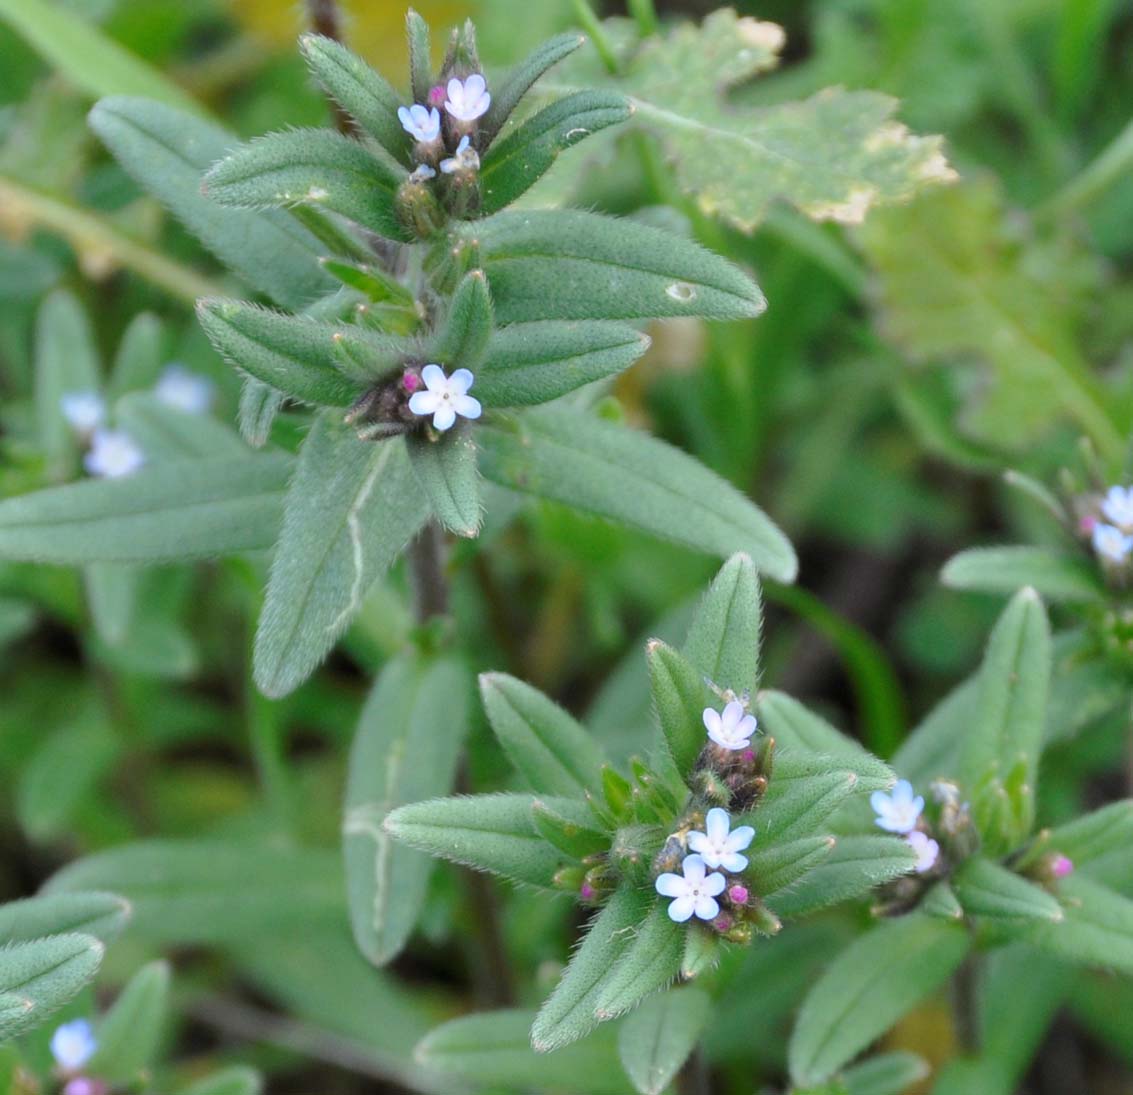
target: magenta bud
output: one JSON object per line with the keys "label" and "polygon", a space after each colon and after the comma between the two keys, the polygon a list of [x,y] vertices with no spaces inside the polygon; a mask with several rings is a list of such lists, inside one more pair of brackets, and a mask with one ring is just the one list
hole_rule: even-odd
{"label": "magenta bud", "polygon": [[428,106],[440,108],[447,98],[447,89],[445,85],[441,84],[433,86],[428,93]]}
{"label": "magenta bud", "polygon": [[413,393],[420,389],[422,381],[418,373],[410,371],[406,371],[403,375],[402,380],[402,386],[406,392]]}
{"label": "magenta bud", "polygon": [[732,919],[728,914],[722,913],[712,921],[712,928],[719,933],[723,934],[729,931],[733,925]]}
{"label": "magenta bud", "polygon": [[1082,533],[1088,535],[1092,533],[1098,522],[1096,517],[1092,515],[1084,515],[1079,522],[1079,528]]}
{"label": "magenta bud", "polygon": [[103,1081],[81,1076],[70,1079],[62,1090],[62,1095],[106,1095],[107,1087]]}
{"label": "magenta bud", "polygon": [[593,900],[595,894],[595,890],[589,883],[584,881],[581,886],[580,891],[580,895],[582,899],[588,901]]}
{"label": "magenta bud", "polygon": [[1051,870],[1055,878],[1065,878],[1075,870],[1073,861],[1068,857],[1059,853],[1053,859],[1051,865]]}
{"label": "magenta bud", "polygon": [[729,899],[733,904],[740,905],[746,904],[749,897],[749,892],[745,886],[737,884],[730,887],[728,891],[728,895]]}
{"label": "magenta bud", "polygon": [[753,750],[749,749],[745,749],[741,754],[742,760],[744,764],[753,764],[755,760],[755,755]]}

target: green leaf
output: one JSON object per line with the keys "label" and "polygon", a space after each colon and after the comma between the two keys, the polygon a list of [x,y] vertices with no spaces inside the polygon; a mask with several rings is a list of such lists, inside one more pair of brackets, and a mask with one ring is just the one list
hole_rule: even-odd
{"label": "green leaf", "polygon": [[848,1095],[902,1095],[913,1085],[925,1079],[930,1073],[929,1066],[922,1057],[910,1052],[899,1051],[880,1055],[855,1065],[844,1072],[842,1076]]}
{"label": "green leaf", "polygon": [[269,548],[275,539],[280,525],[282,493],[293,463],[289,456],[279,453],[204,460],[187,460],[151,465],[128,477],[88,481],[56,487],[0,502],[0,557],[70,565],[104,561],[157,563],[226,555]]}
{"label": "green leaf", "polygon": [[104,954],[104,946],[99,940],[84,934],[63,934],[32,941],[19,942],[0,948],[0,1042],[4,1042],[38,1025],[69,1000],[94,978]]}
{"label": "green leaf", "polygon": [[619,1033],[618,1044],[622,1064],[640,1095],[660,1095],[675,1077],[696,1045],[708,1021],[711,1009],[711,997],[696,988],[682,988],[651,998],[625,1020]]}
{"label": "green leaf", "polygon": [[828,966],[803,1002],[787,1051],[792,1081],[801,1086],[822,1083],[944,982],[963,960],[969,949],[969,937],[964,926],[914,913],[885,923],[857,939]]}
{"label": "green leaf", "polygon": [[114,894],[101,892],[80,892],[32,897],[0,905],[0,938],[5,944],[34,940],[45,936],[75,933],[92,936],[106,943],[118,936],[130,917],[131,907],[127,900]]}
{"label": "green leaf", "polygon": [[639,222],[577,211],[502,212],[462,230],[467,245],[478,244],[489,279],[498,322],[505,324],[532,320],[633,319],[700,316],[711,319],[740,319],[758,316],[767,306],[759,288],[740,268],[693,242]]}
{"label": "green leaf", "polygon": [[223,206],[245,209],[285,208],[304,204],[340,215],[385,237],[407,239],[395,208],[396,189],[407,177],[406,172],[377,158],[356,141],[327,128],[307,128],[273,133],[250,141],[207,170],[201,191]]}
{"label": "green leaf", "polygon": [[238,422],[241,435],[250,446],[261,449],[269,440],[273,423],[286,398],[283,393],[247,375],[243,380],[238,413]]}
{"label": "green leaf", "polygon": [[159,462],[190,458],[245,457],[249,455],[247,446],[228,425],[207,414],[191,413],[167,406],[150,391],[131,392],[120,399],[114,409],[116,420],[142,448],[148,461]]}
{"label": "green leaf", "polygon": [[167,1019],[170,969],[165,961],[155,961],[146,966],[131,979],[99,1024],[97,1030],[98,1047],[90,1063],[91,1073],[114,1083],[125,1083],[136,1080],[139,1074],[154,1062],[163,1028]]}
{"label": "green leaf", "polygon": [[785,39],[781,27],[723,9],[708,16],[700,27],[683,22],[668,33],[630,44],[624,21],[607,21],[606,27],[625,47],[618,74],[612,77],[594,62],[593,53],[580,54],[555,90],[607,82],[630,96],[637,122],[654,130],[673,164],[677,185],[694,196],[702,212],[720,217],[744,231],[751,231],[776,199],[786,199],[812,218],[858,224],[875,205],[906,201],[921,188],[956,178],[941,154],[941,137],[916,137],[893,119],[898,101],[876,92],[828,88],[806,100],[752,108],[737,96],[753,77],[775,66]]}
{"label": "green leaf", "polygon": [[429,348],[429,358],[452,368],[462,367],[476,371],[483,359],[492,336],[493,316],[487,281],[482,270],[476,269],[469,272],[457,286],[439,335]]}
{"label": "green leaf", "polygon": [[952,887],[966,914],[996,921],[1024,921],[1043,920],[1057,922],[1063,921],[1063,913],[1058,901],[1050,893],[1007,869],[981,856],[976,856],[966,861],[952,876]]}
{"label": "green leaf", "polygon": [[423,104],[428,102],[428,95],[433,82],[433,76],[431,58],[430,33],[428,24],[417,12],[410,8],[407,13],[406,22],[410,64],[411,86],[414,101]]}
{"label": "green leaf", "polygon": [[549,846],[535,830],[532,818],[532,795],[504,793],[438,799],[402,806],[387,815],[384,826],[394,837],[415,848],[479,870],[501,875],[514,881],[550,888],[555,874],[566,861],[557,850]]}
{"label": "green leaf", "polygon": [[557,36],[543,43],[511,71],[492,91],[492,100],[488,111],[481,121],[481,132],[485,141],[490,142],[501,129],[523,97],[541,76],[584,43],[587,38],[575,32],[568,32]]}
{"label": "green leaf", "polygon": [[649,348],[650,339],[630,326],[611,322],[538,322],[510,324],[494,332],[485,359],[476,375],[476,396],[489,408],[535,405],[556,399],[586,384],[612,376],[627,368]]}
{"label": "green leaf", "polygon": [[609,518],[701,551],[724,555],[746,550],[757,565],[771,575],[789,581],[796,574],[797,562],[789,542],[765,514],[725,481],[677,449],[641,433],[601,421],[573,409],[545,407],[526,412],[513,423],[485,424],[477,430],[482,449],[481,469],[486,478],[517,491],[535,494],[598,516]]}
{"label": "green leaf", "polygon": [[105,890],[121,894],[131,905],[131,936],[158,944],[231,943],[276,934],[340,926],[344,921],[341,857],[329,851],[229,840],[150,840],[118,846],[71,863],[50,879],[45,892],[50,896],[78,891]]}
{"label": "green leaf", "polygon": [[651,638],[645,647],[650,674],[650,685],[654,708],[670,754],[681,777],[687,779],[705,743],[705,733],[701,715],[706,707],[716,705],[717,699],[706,684],[703,676],[683,655],[659,640]]}
{"label": "green leaf", "polygon": [[127,640],[136,612],[138,587],[141,570],[129,564],[95,563],[84,568],[84,580],[92,623],[99,638],[108,645],[118,645]]}
{"label": "green leaf", "polygon": [[1054,601],[1083,602],[1097,602],[1106,599],[1107,593],[1097,568],[1081,556],[1063,554],[1042,547],[1019,546],[1015,547],[980,548],[963,551],[950,559],[941,572],[941,580],[950,588],[993,593],[1013,593],[1025,586],[1032,586],[1040,595]]}
{"label": "green leaf", "polygon": [[76,298],[68,292],[59,290],[47,297],[37,313],[35,333],[35,399],[38,439],[46,460],[48,476],[53,479],[68,478],[75,470],[78,442],[73,429],[64,416],[61,404],[64,396],[74,393],[98,393],[101,387],[100,366],[93,332],[86,314]]}
{"label": "green leaf", "polygon": [[757,569],[758,562],[748,555],[737,553],[728,559],[718,573],[696,609],[683,650],[684,655],[695,667],[720,688],[729,689],[739,695],[755,693],[759,680],[762,604]]}
{"label": "green leaf", "polygon": [[404,104],[400,95],[383,77],[361,59],[334,39],[316,34],[303,34],[299,41],[300,49],[316,79],[327,94],[353,118],[363,130],[376,140],[394,157],[400,158],[408,149],[408,138],[398,119],[398,108]]}
{"label": "green leaf", "polygon": [[484,157],[480,174],[483,208],[486,214],[495,213],[514,202],[547,172],[561,153],[597,131],[625,122],[633,111],[624,97],[611,91],[593,90],[577,92],[558,100],[515,128],[503,139],[493,144]]}
{"label": "green leaf", "polygon": [[236,1066],[220,1070],[180,1091],[177,1095],[261,1095],[263,1087],[260,1075],[250,1068]]}
{"label": "green leaf", "polygon": [[1032,927],[1029,937],[1031,942],[1054,954],[1078,963],[1115,970],[1128,976],[1133,974],[1133,901],[1088,878],[1075,876],[1059,883],[1064,919],[1059,923],[1050,922]]}
{"label": "green leaf", "polygon": [[719,962],[721,945],[720,938],[713,930],[692,927],[686,933],[685,948],[681,963],[680,975],[682,980],[689,981],[711,970]]}
{"label": "green leaf", "polygon": [[1133,841],[1133,800],[1126,799],[1108,805],[1051,830],[1042,842],[1043,849],[1063,854],[1071,859],[1077,871],[1103,868],[1108,859],[1120,857],[1124,860]]}
{"label": "green leaf", "polygon": [[435,516],[450,531],[465,538],[475,538],[479,533],[483,516],[480,478],[477,465],[477,450],[471,431],[462,425],[435,438],[422,434],[406,437],[406,444],[413,472]]}
{"label": "green leaf", "polygon": [[501,673],[485,673],[480,676],[481,697],[491,726],[509,758],[536,793],[552,795],[580,795],[587,791],[601,793],[601,770],[606,761],[604,751],[587,730],[563,709],[538,690],[511,676]]}
{"label": "green leaf", "polygon": [[866,896],[874,888],[911,871],[917,858],[904,840],[888,836],[842,836],[838,838],[831,853],[788,890],[776,894],[769,904],[782,920],[796,919],[832,905]]}
{"label": "green leaf", "polygon": [[959,769],[959,759],[972,725],[979,715],[980,688],[978,674],[960,684],[944,697],[909,735],[892,760],[893,768],[915,784],[927,783],[936,778],[955,776]]}
{"label": "green leaf", "polygon": [[300,452],[299,464],[287,495],[283,528],[275,555],[255,643],[254,674],[259,689],[273,699],[288,694],[313,672],[359,610],[372,583],[385,572],[426,520],[428,509],[411,470],[405,447],[398,438],[375,443],[360,441],[349,428],[325,414],[317,419]]}
{"label": "green leaf", "polygon": [[[757,884],[755,888],[761,898],[769,898],[793,885],[828,858],[838,843],[833,836],[809,836],[790,840],[778,840],[765,846],[753,848],[749,855],[748,871]],[[758,831],[756,844],[760,844]]]}
{"label": "green leaf", "polygon": [[400,805],[446,793],[451,786],[461,745],[467,731],[470,683],[461,664],[452,659],[430,660],[403,655],[386,663],[363,709],[350,753],[343,825],[343,839],[348,901],[355,940],[367,959],[380,966],[400,953],[416,923],[424,903],[432,861],[419,852],[395,844],[381,825],[389,812]]}
{"label": "green leaf", "polygon": [[89,124],[127,172],[162,203],[211,252],[249,286],[263,293],[283,308],[300,309],[334,286],[316,262],[323,249],[316,239],[293,218],[280,211],[251,212],[226,209],[201,195],[201,175],[237,143],[237,138],[224,129],[179,110],[145,99],[115,97],[101,100],[90,113]]}
{"label": "green leaf", "polygon": [[335,336],[345,337],[340,328],[305,317],[283,314],[244,301],[207,299],[199,302],[197,308],[198,320],[216,351],[230,364],[242,372],[297,400],[318,406],[348,407],[358,398],[359,386],[339,370]]}
{"label": "green leaf", "polygon": [[0,0],[0,18],[7,22],[19,33],[55,68],[82,91],[93,97],[120,94],[143,96],[198,115],[203,113],[203,108],[178,86],[164,77],[161,72],[94,27],[85,22],[72,10],[41,0]]}
{"label": "green leaf", "polygon": [[548,1056],[536,1053],[531,1047],[529,1032],[534,1015],[528,1011],[511,1010],[473,1014],[450,1020],[430,1032],[417,1046],[413,1056],[429,1073],[494,1087],[506,1086],[510,1090],[559,1090],[586,1095],[626,1095],[631,1089],[621,1070],[612,1033],[602,1032]]}
{"label": "green leaf", "polygon": [[599,829],[594,812],[589,803],[578,798],[546,797],[532,801],[532,821],[537,832],[546,840],[568,856],[580,860],[592,855],[608,852],[610,845],[610,834]]}
{"label": "green leaf", "polygon": [[675,923],[669,916],[664,903],[655,902],[637,928],[632,941],[597,987],[593,1007],[599,1022],[613,1019],[635,1007],[642,999],[668,986],[678,976],[684,951],[686,925]]}
{"label": "green leaf", "polygon": [[973,816],[990,854],[1003,853],[1016,847],[1030,831],[1034,817],[1034,796],[1045,724],[1046,704],[1052,660],[1050,629],[1043,606],[1034,590],[1027,587],[1014,597],[993,629],[979,674],[979,698],[976,718],[965,736],[962,772],[972,800]]}
{"label": "green leaf", "polygon": [[596,1025],[595,1004],[606,975],[631,944],[633,934],[656,901],[654,894],[624,884],[618,889],[591,923],[584,938],[572,957],[559,983],[541,1008],[531,1028],[531,1042],[537,1052],[544,1053],[561,1048],[583,1037]]}
{"label": "green leaf", "polygon": [[165,361],[165,329],[159,318],[152,313],[142,312],[135,316],[128,325],[119,342],[110,377],[108,391],[111,398],[116,398],[132,391],[151,388],[158,379]]}

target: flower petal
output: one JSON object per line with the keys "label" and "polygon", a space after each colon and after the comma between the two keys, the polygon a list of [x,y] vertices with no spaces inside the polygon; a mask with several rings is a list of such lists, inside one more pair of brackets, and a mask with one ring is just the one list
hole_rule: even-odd
{"label": "flower petal", "polygon": [[466,368],[459,368],[452,373],[449,379],[449,383],[452,391],[456,394],[466,394],[474,382],[474,374]]}
{"label": "flower petal", "polygon": [[480,97],[486,91],[486,81],[482,74],[476,73],[472,73],[465,79],[463,87],[466,97],[470,100],[474,100]]}
{"label": "flower petal", "polygon": [[755,831],[754,827],[745,825],[732,830],[729,836],[727,843],[728,850],[736,852],[745,850],[749,847],[755,835]]}
{"label": "flower petal", "polygon": [[695,912],[697,917],[703,920],[713,920],[719,913],[719,905],[715,899],[704,894],[695,900]]}
{"label": "flower petal", "polygon": [[427,388],[433,391],[440,390],[443,392],[447,383],[444,371],[439,365],[430,363],[425,365],[421,372],[421,377]]}
{"label": "flower petal", "polygon": [[703,855],[710,846],[708,842],[708,838],[706,834],[695,830],[688,833],[687,846],[692,853],[699,853]]}
{"label": "flower petal", "polygon": [[711,736],[714,731],[719,733],[721,729],[722,720],[719,712],[710,707],[706,707],[703,711],[702,718],[705,728]]}
{"label": "flower petal", "polygon": [[696,903],[691,896],[685,895],[678,898],[671,902],[668,909],[668,914],[671,919],[676,922],[684,922],[692,917]]}
{"label": "flower petal", "polygon": [[688,883],[682,876],[667,872],[658,876],[655,883],[656,891],[663,896],[674,897],[680,897],[688,892]]}
{"label": "flower petal", "polygon": [[482,413],[482,408],[480,403],[476,398],[466,395],[455,395],[452,400],[452,404],[456,412],[462,416],[469,419],[478,419]]}
{"label": "flower petal", "polygon": [[455,422],[456,418],[456,414],[450,403],[446,402],[439,406],[434,415],[433,422],[434,428],[442,432],[450,429]]}
{"label": "flower petal", "polygon": [[702,892],[711,896],[715,896],[722,892],[726,885],[726,880],[723,874],[717,872],[708,875],[703,884],[700,888]]}
{"label": "flower petal", "polygon": [[432,414],[437,411],[442,402],[442,397],[439,393],[432,391],[418,391],[411,396],[408,405],[411,412],[420,415]]}
{"label": "flower petal", "polygon": [[714,807],[707,812],[706,819],[706,830],[709,840],[716,844],[724,842],[727,838],[730,825],[729,815],[725,810],[719,807]]}
{"label": "flower petal", "polygon": [[745,870],[749,863],[748,858],[737,852],[729,852],[720,857],[718,866],[730,873],[734,874]]}
{"label": "flower petal", "polygon": [[686,880],[695,885],[700,883],[706,875],[706,863],[700,855],[693,854],[685,857],[682,866],[682,871]]}
{"label": "flower petal", "polygon": [[738,701],[731,701],[725,707],[722,714],[722,720],[725,726],[732,728],[738,727],[744,715],[744,709],[743,704]]}

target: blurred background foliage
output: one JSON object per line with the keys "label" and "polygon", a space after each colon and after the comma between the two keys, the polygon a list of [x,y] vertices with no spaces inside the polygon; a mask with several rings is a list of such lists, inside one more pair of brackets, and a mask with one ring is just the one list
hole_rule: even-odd
{"label": "blurred background foliage", "polygon": [[[837,84],[899,96],[899,118],[918,133],[942,133],[961,181],[848,228],[814,224],[782,205],[750,236],[709,217],[678,190],[656,138],[634,130],[566,155],[548,199],[624,213],[652,206],[757,273],[771,306],[758,322],[708,327],[686,321],[654,326],[652,351],[616,384],[617,412],[681,446],[750,494],[787,530],[803,561],[798,588],[768,587],[766,680],[828,711],[886,757],[921,715],[976,664],[997,599],[943,590],[936,577],[943,560],[968,545],[1049,538],[1038,509],[1000,484],[1007,466],[1051,483],[1085,434],[1113,473],[1121,466],[1133,416],[1133,189],[1130,185],[1133,9],[1117,0],[769,0],[736,8],[786,28],[784,65],[729,93],[733,110],[767,107]],[[248,685],[249,651],[265,560],[146,572],[126,624],[91,617],[88,575],[65,569],[0,564],[0,898],[29,893],[65,861],[141,836],[255,838],[312,847],[328,892],[266,936],[254,910],[212,948],[179,956],[179,1044],[192,1056],[252,1063],[272,1072],[271,1091],[453,1090],[412,1060],[410,1049],[439,1019],[456,1013],[481,957],[458,924],[463,897],[452,875],[437,873],[422,938],[390,971],[374,972],[353,950],[337,893],[339,807],[345,758],[368,680],[412,627],[400,571],[376,591],[332,662],[291,698],[270,704]],[[216,416],[233,421],[239,381],[212,352],[191,316],[192,299],[226,283],[222,269],[113,162],[84,125],[90,103],[133,75],[92,55],[61,58],[63,37],[31,44],[24,25],[45,0],[1,0],[0,18],[0,497],[75,475],[75,453],[52,465],[36,442],[36,372],[85,356],[105,376],[179,360],[217,385]],[[714,562],[547,504],[516,504],[478,540],[455,547],[454,618],[480,665],[527,679],[582,715],[620,757],[639,747],[649,718],[642,639],[679,636]],[[62,0],[46,6],[99,28],[243,137],[289,125],[322,124],[327,113],[293,46],[306,12],[288,0]],[[736,957],[746,968],[707,1044],[732,1092],[781,1078],[784,1026],[803,989],[853,925],[835,915]],[[1133,1045],[1133,988],[1077,974],[1026,1090],[1130,1091]],[[546,35],[576,24],[572,0],[421,0],[420,11],[437,26],[474,16],[488,67],[508,65]],[[1043,816],[1054,821],[1118,791],[1121,741],[1103,725],[1048,753]],[[511,956],[546,991],[575,929],[566,906],[502,890]],[[400,4],[344,2],[346,40],[397,82],[405,76]],[[931,1005],[900,1027],[892,1043],[939,1059],[951,1040],[945,1008]],[[290,901],[287,870],[235,857],[231,887],[264,874],[265,892]],[[488,789],[506,777],[481,725],[471,755],[473,784]],[[111,949],[108,976],[121,981],[155,946],[144,934]],[[713,3],[662,3],[663,19],[702,18]],[[1010,985],[1010,951],[994,972]]]}

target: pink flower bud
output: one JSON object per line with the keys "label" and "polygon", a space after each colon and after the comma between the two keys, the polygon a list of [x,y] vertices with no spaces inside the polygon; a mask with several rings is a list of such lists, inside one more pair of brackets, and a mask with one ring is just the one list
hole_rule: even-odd
{"label": "pink flower bud", "polygon": [[733,925],[733,921],[731,917],[725,913],[720,913],[712,922],[713,929],[719,933],[723,934],[729,931]]}
{"label": "pink flower bud", "polygon": [[1051,871],[1055,878],[1063,878],[1071,874],[1075,870],[1073,861],[1068,857],[1059,853],[1053,859],[1051,863]]}
{"label": "pink flower bud", "polygon": [[420,375],[412,371],[407,371],[403,374],[402,381],[402,387],[406,392],[413,393],[420,389],[422,382]]}
{"label": "pink flower bud", "polygon": [[107,1087],[103,1081],[81,1076],[70,1079],[63,1088],[62,1095],[106,1095]]}
{"label": "pink flower bud", "polygon": [[743,763],[749,765],[754,763],[755,759],[754,751],[750,749],[746,749],[742,752],[741,757]]}
{"label": "pink flower bud", "polygon": [[428,94],[427,100],[430,107],[435,107],[439,108],[445,101],[447,97],[447,90],[445,84],[440,84],[431,88]]}
{"label": "pink flower bud", "polygon": [[580,891],[580,895],[583,900],[588,901],[593,900],[595,895],[595,891],[591,884],[584,881],[581,886]]}
{"label": "pink flower bud", "polygon": [[1097,523],[1097,518],[1092,515],[1084,515],[1079,522],[1079,528],[1082,533],[1086,535],[1091,535]]}
{"label": "pink flower bud", "polygon": [[730,887],[728,891],[728,898],[733,904],[740,905],[745,905],[749,897],[749,892],[745,886],[737,884]]}

